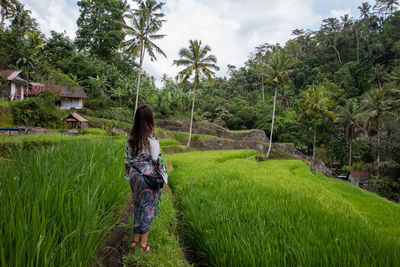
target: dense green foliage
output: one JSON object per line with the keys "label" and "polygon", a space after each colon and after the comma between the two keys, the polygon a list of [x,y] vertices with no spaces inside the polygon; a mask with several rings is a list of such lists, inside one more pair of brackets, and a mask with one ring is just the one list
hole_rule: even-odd
{"label": "dense green foliage", "polygon": [[169,175],[171,187],[176,195],[178,207],[182,214],[184,234],[191,247],[205,264],[216,266],[295,266],[299,265],[316,266],[360,266],[364,265],[385,266],[396,265],[400,258],[400,232],[398,226],[400,207],[376,195],[357,188],[346,182],[312,174],[306,164],[297,160],[272,160],[259,163],[244,158],[257,153],[254,151],[210,151],[168,155],[174,169]]}
{"label": "dense green foliage", "polygon": [[78,28],[75,42],[79,50],[85,50],[101,58],[108,59],[113,56],[115,49],[119,48],[124,38],[124,34],[122,33],[123,17],[123,12],[126,7],[126,1],[118,0],[98,0],[92,1],[82,0],[77,2],[80,9],[80,16],[77,21]]}

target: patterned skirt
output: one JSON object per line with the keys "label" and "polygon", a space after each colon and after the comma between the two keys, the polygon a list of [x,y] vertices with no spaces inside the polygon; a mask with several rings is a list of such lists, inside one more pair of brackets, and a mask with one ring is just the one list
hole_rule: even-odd
{"label": "patterned skirt", "polygon": [[158,201],[160,198],[161,193],[159,189],[158,190],[154,190],[149,187],[144,179],[143,175],[132,171],[130,176],[129,174],[129,179],[132,192],[134,207],[133,229],[135,234],[145,234],[149,232],[151,222],[157,214],[158,205]]}

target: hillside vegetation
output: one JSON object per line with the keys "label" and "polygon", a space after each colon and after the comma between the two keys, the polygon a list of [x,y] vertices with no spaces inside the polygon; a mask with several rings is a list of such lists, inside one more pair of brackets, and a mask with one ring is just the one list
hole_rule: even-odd
{"label": "hillside vegetation", "polygon": [[336,266],[340,265],[349,266],[371,265],[376,266],[393,266],[400,261],[400,230],[398,223],[400,216],[400,207],[376,195],[357,188],[346,182],[312,174],[306,164],[297,160],[268,161],[259,163],[245,159],[257,153],[253,151],[208,151],[169,155],[169,159],[173,166],[173,170],[170,174],[170,184],[177,198],[178,207],[183,217],[184,234],[189,244],[204,263],[216,266]]}

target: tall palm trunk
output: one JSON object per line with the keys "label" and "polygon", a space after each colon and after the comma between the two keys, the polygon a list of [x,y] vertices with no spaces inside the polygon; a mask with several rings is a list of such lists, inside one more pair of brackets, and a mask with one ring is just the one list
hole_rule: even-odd
{"label": "tall palm trunk", "polygon": [[380,131],[379,124],[377,128],[378,142],[378,149],[377,164],[377,179],[379,179],[380,175]]}
{"label": "tall palm trunk", "polygon": [[191,140],[192,131],[193,121],[194,112],[195,96],[197,84],[197,75],[195,78],[193,94],[192,104],[191,115],[190,125],[189,136],[187,146],[187,151],[189,151],[190,144]]}
{"label": "tall palm trunk", "polygon": [[136,111],[137,111],[139,95],[140,86],[141,78],[142,67],[144,56],[145,51],[144,48],[144,44],[142,40],[142,45],[140,53],[140,60],[139,69],[138,78],[136,94],[136,100],[135,105],[134,116],[135,118]]}
{"label": "tall palm trunk", "polygon": [[273,110],[272,119],[271,130],[270,135],[269,146],[266,156],[267,160],[269,158],[270,152],[272,145],[273,130],[274,124],[275,111],[276,105],[277,88],[275,88],[275,91],[273,105]]}
{"label": "tall palm trunk", "polygon": [[264,102],[264,74],[262,74],[262,98]]}
{"label": "tall palm trunk", "polygon": [[316,139],[316,123],[314,120],[313,131],[313,157],[312,155],[313,160],[315,159],[315,155]]}
{"label": "tall palm trunk", "polygon": [[29,98],[29,63],[27,66],[27,93],[26,98]]}
{"label": "tall palm trunk", "polygon": [[349,141],[349,166],[352,166],[352,144],[353,134],[353,130],[351,129]]}
{"label": "tall palm trunk", "polygon": [[5,22],[5,7],[1,7],[1,19],[0,26],[2,30],[4,30]]}
{"label": "tall palm trunk", "polygon": [[340,54],[337,48],[336,49],[336,45],[333,45],[333,47],[336,52],[338,59],[341,65],[342,62]]}
{"label": "tall palm trunk", "polygon": [[357,62],[361,61],[360,60],[360,46],[359,37],[359,33],[356,29],[357,48]]}

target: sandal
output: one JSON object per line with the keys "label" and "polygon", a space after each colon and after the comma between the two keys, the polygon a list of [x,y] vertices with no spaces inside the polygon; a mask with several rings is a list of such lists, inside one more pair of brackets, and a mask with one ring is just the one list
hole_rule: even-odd
{"label": "sandal", "polygon": [[146,244],[147,245],[143,246],[140,244],[140,248],[141,248],[143,252],[147,252],[151,250],[152,250],[152,248]]}
{"label": "sandal", "polygon": [[132,248],[133,247],[135,247],[139,244],[139,240],[137,241],[136,241],[133,239],[131,243]]}

